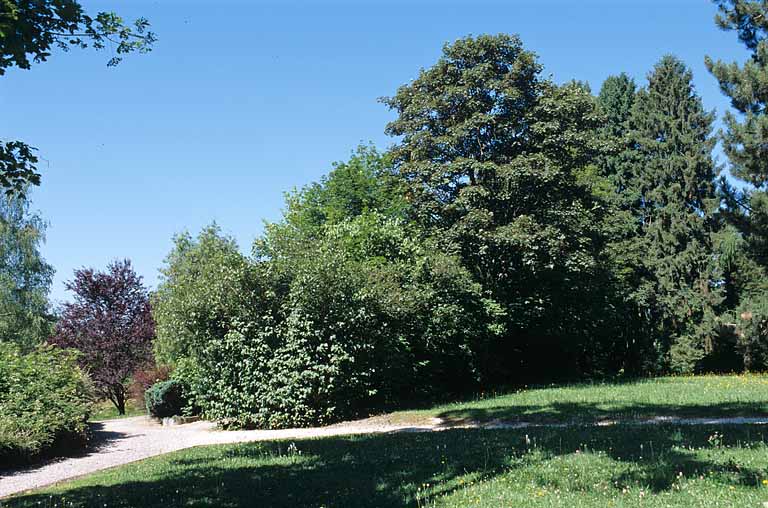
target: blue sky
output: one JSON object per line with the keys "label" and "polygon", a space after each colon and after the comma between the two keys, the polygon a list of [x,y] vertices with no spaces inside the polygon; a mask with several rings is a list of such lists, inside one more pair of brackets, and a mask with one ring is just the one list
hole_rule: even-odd
{"label": "blue sky", "polygon": [[747,56],[733,33],[720,32],[712,21],[717,8],[706,0],[626,0],[390,1],[216,1],[175,0],[83,1],[88,11],[115,10],[126,18],[147,16],[160,40],[148,55],[129,55],[118,68],[105,68],[111,53],[87,51],[56,52],[47,62],[27,71],[12,68],[0,80],[0,138],[21,139],[40,149],[43,184],[32,193],[34,206],[50,224],[43,253],[57,271],[51,296],[54,301],[68,300],[63,284],[79,266],[104,267],[111,259],[128,257],[152,288],[174,234],[184,230],[195,232],[215,219],[249,253],[252,241],[262,231],[263,221],[279,219],[284,192],[327,173],[333,161],[344,159],[359,142],[372,142],[383,149],[393,142],[382,133],[392,114],[376,99],[390,94],[438,58],[443,44],[472,33],[519,33],[526,47],[538,53],[547,73],[559,82],[575,78],[589,82],[596,92],[606,76],[625,71],[642,83],[649,69],[665,53],[673,53],[690,65],[705,106],[722,114],[729,106],[703,64],[704,55],[742,61]]}

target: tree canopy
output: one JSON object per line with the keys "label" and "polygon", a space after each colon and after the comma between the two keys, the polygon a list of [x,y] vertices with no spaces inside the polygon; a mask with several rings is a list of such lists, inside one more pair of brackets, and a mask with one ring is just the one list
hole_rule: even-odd
{"label": "tree canopy", "polygon": [[28,350],[41,343],[49,336],[52,330],[54,318],[48,304],[48,295],[54,271],[53,267],[45,261],[40,252],[46,225],[38,215],[31,212],[29,203],[23,196],[0,196],[0,342],[14,342],[23,350]]}
{"label": "tree canopy", "polygon": [[86,268],[75,271],[74,279],[66,284],[67,289],[74,293],[74,302],[64,304],[51,343],[63,347],[77,350],[79,363],[89,374],[100,395],[112,401],[121,415],[125,413],[126,385],[134,371],[151,359],[151,347],[155,333],[148,292],[143,285],[141,277],[136,274],[128,260],[111,262],[105,273]]}

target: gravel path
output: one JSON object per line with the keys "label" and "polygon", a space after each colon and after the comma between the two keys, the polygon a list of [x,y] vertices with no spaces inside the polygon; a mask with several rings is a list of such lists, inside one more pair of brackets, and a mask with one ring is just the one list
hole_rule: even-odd
{"label": "gravel path", "polygon": [[209,422],[198,422],[182,425],[164,427],[145,417],[133,417],[102,422],[93,424],[93,438],[91,447],[82,455],[48,461],[31,467],[12,470],[0,470],[0,498],[127,463],[195,446],[281,439],[301,439],[305,438],[412,430],[417,431],[430,430],[432,427],[418,427],[398,425],[376,424],[367,421],[346,423],[320,428],[273,430],[227,431],[217,430],[214,424]]}
{"label": "gravel path", "polygon": [[[441,420],[435,419],[424,425],[415,425],[392,424],[377,418],[317,428],[273,430],[233,431],[218,431],[211,422],[197,422],[184,425],[164,427],[144,417],[134,417],[93,424],[93,443],[89,450],[81,455],[49,461],[32,467],[0,472],[0,498],[127,463],[195,446],[283,439],[297,439],[346,435],[412,431],[417,432],[444,430],[450,428],[469,428],[510,429],[549,426],[560,427],[583,425],[575,423],[548,424],[521,422],[492,422],[484,424],[470,424],[458,426],[445,426]],[[639,425],[670,424],[693,425],[746,424],[768,424],[768,418],[696,418],[656,417],[650,419],[631,421],[605,421],[595,424],[601,426],[622,424]]]}

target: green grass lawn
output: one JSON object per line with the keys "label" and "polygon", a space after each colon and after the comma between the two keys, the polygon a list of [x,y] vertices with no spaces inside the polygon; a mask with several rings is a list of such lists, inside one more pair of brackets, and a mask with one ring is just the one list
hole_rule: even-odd
{"label": "green grass lawn", "polygon": [[655,416],[701,417],[734,416],[768,416],[768,374],[749,374],[747,375],[678,377],[667,377],[615,384],[606,383],[525,389],[515,393],[500,395],[488,394],[473,401],[452,403],[423,410],[396,412],[386,418],[393,422],[424,423],[437,416],[449,423],[486,422],[495,420],[549,423],[566,422],[591,422],[614,419],[640,419]]}
{"label": "green grass lawn", "polygon": [[144,405],[132,399],[128,399],[126,402],[126,415],[119,415],[117,409],[111,401],[100,401],[94,405],[94,410],[89,420],[94,422],[120,418],[145,415],[146,411]]}
{"label": "green grass lawn", "polygon": [[[513,430],[455,429],[429,433],[400,432],[391,434],[206,447],[191,449],[117,468],[1,502],[0,507],[202,507],[222,506],[301,507],[595,507],[768,507],[768,425],[725,425],[691,426],[666,424],[649,426],[618,425],[603,427],[533,428]],[[654,416],[768,416],[768,375],[673,377],[619,384],[595,384],[533,389],[414,411],[403,411],[376,418],[395,423],[420,423],[438,416],[452,423],[495,420],[545,422],[579,421],[587,423],[612,418],[633,419]]]}
{"label": "green grass lawn", "polygon": [[0,503],[5,508],[36,507],[273,507],[525,507],[747,507],[762,508],[768,499],[768,426],[745,426],[680,427],[665,426],[504,430],[475,430],[459,429],[428,433],[406,433],[195,448],[117,468]]}

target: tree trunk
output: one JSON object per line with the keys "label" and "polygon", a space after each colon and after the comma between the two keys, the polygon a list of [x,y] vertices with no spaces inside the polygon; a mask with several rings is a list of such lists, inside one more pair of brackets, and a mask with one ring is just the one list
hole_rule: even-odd
{"label": "tree trunk", "polygon": [[126,396],[124,387],[121,385],[111,388],[110,399],[117,409],[118,410],[118,414],[122,416],[125,415],[125,410]]}

